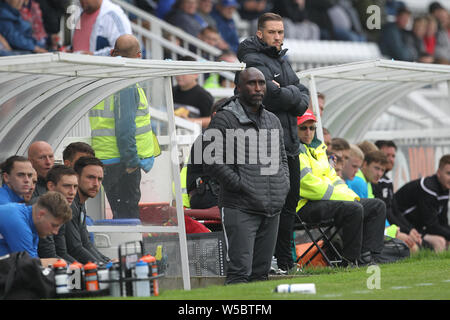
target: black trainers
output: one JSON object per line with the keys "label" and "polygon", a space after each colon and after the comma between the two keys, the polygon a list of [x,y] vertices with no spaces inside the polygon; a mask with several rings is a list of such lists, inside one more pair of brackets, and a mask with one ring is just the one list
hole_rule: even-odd
{"label": "black trainers", "polygon": [[368,266],[375,265],[377,264],[372,255],[370,251],[366,251],[368,252],[361,253],[360,257],[357,261],[359,266]]}

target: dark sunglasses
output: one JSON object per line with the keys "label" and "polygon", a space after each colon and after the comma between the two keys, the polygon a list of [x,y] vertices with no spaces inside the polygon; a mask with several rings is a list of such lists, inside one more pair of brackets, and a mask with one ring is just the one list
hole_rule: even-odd
{"label": "dark sunglasses", "polygon": [[310,131],[314,131],[316,130],[316,126],[308,126],[310,127],[306,126],[301,126],[298,128],[302,131],[306,131],[308,128]]}

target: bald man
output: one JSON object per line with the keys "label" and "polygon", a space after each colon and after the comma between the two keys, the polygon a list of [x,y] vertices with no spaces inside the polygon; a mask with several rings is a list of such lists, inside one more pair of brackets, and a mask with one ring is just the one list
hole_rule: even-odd
{"label": "bald man", "polygon": [[[153,166],[154,156],[159,155],[156,139],[152,130],[150,114],[146,94],[140,86],[136,84],[121,90],[98,104],[88,113],[91,126],[92,144],[95,154],[104,164],[104,173],[103,186],[115,219],[119,218],[123,219],[130,218],[139,219],[140,215],[139,211],[141,171],[149,172]],[[139,42],[132,34],[119,36],[112,51],[111,49],[111,57],[140,58],[141,54]],[[113,115],[114,122],[110,121]]]}
{"label": "bald man", "polygon": [[53,167],[54,163],[54,153],[51,145],[44,141],[35,141],[29,146],[28,153],[28,157],[34,169],[36,170],[38,178],[35,189],[31,198],[30,203],[34,203],[40,195],[47,193],[46,181],[46,177],[49,170]]}
{"label": "bald man", "polygon": [[[220,192],[218,205],[221,211],[224,234],[226,238],[228,260],[226,280],[227,284],[267,279],[276,243],[280,214],[290,187],[287,159],[285,151],[282,126],[277,116],[265,109],[262,103],[266,90],[266,82],[263,73],[255,68],[249,68],[241,72],[237,86],[238,96],[226,100],[218,109],[204,135],[205,146],[203,156],[206,172],[220,183]],[[205,141],[214,141],[214,150],[211,149],[210,143]],[[228,143],[237,139],[237,143]],[[214,136],[213,140],[206,138]],[[268,156],[265,160],[263,154]]]}

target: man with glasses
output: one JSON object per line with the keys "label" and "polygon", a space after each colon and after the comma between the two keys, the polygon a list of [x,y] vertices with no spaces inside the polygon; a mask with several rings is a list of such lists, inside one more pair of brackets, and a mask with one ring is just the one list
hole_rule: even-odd
{"label": "man with glasses", "polygon": [[342,229],[343,248],[342,253],[344,258],[343,266],[356,265],[365,265],[374,263],[374,256],[380,253],[383,247],[383,243],[385,220],[385,207],[384,202],[378,199],[360,199],[357,194],[353,192],[337,174],[329,162],[326,152],[326,145],[316,137],[316,118],[311,111],[307,110],[304,115],[298,118],[298,134],[301,142],[300,161],[300,187],[299,192],[300,198],[297,208],[297,212],[305,222],[318,222],[333,219],[336,226]]}

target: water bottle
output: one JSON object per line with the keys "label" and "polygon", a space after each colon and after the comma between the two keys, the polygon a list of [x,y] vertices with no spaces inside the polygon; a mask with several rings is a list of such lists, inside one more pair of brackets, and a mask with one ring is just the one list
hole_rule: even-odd
{"label": "water bottle", "polygon": [[96,264],[92,262],[88,262],[88,263],[84,265],[85,277],[85,286],[87,291],[94,291],[99,290],[98,275],[97,270],[97,266]]}
{"label": "water bottle", "polygon": [[[149,276],[157,276],[158,274],[157,262],[156,258],[150,255],[146,255],[140,259],[148,263],[149,267]],[[159,294],[159,284],[157,279],[153,279],[150,283],[150,289],[151,295],[156,296],[160,295]]]}
{"label": "water bottle", "polygon": [[68,280],[67,268],[67,264],[64,260],[58,259],[53,265],[54,270],[55,272],[55,276],[56,294],[62,294],[69,293]]}
{"label": "water bottle", "polygon": [[120,283],[120,269],[118,263],[114,263],[109,269],[109,279],[112,280],[116,280],[113,282],[111,282],[109,287],[110,289],[110,295],[113,297],[119,297],[121,296]]}
{"label": "water bottle", "polygon": [[[148,280],[144,281],[135,281],[135,286],[134,293],[135,291],[135,296],[140,297],[146,297],[150,296],[150,284]],[[144,260],[140,260],[136,263],[135,270],[135,274],[137,279],[144,279],[148,278],[149,270],[148,262],[147,264]]]}
{"label": "water bottle", "polygon": [[67,270],[68,277],[68,281],[69,289],[72,290],[83,290],[84,288],[84,282],[83,265],[80,263],[76,261],[69,265],[69,266]]}
{"label": "water bottle", "polygon": [[109,283],[107,282],[101,282],[105,280],[108,281],[109,279],[109,271],[106,265],[102,263],[100,263],[98,269],[98,274],[99,286],[100,290],[107,289],[109,288]]}
{"label": "water bottle", "polygon": [[304,284],[283,284],[279,285],[275,288],[275,292],[280,293],[302,293],[315,294],[316,292],[315,284],[311,283],[306,283]]}

